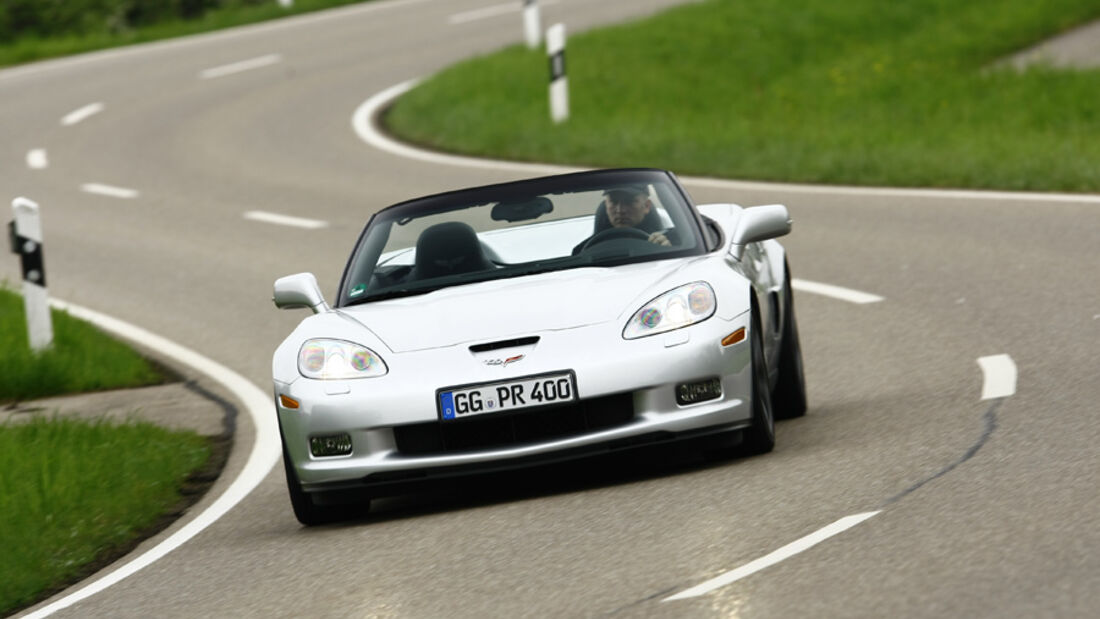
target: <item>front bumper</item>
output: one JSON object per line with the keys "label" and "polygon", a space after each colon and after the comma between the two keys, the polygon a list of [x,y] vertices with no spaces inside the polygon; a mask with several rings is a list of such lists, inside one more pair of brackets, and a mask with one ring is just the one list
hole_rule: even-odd
{"label": "front bumper", "polygon": [[[285,448],[306,492],[386,484],[412,478],[519,467],[527,464],[572,458],[657,440],[687,437],[747,427],[751,420],[751,366],[750,337],[730,346],[721,346],[721,339],[740,328],[750,329],[748,312],[729,321],[717,317],[673,332],[627,341],[606,324],[566,330],[531,334],[541,339],[522,361],[506,367],[488,366],[473,358],[467,345],[384,355],[390,370],[384,377],[346,381],[325,381],[300,378],[289,384],[275,383],[275,399]],[[626,400],[629,411],[611,425],[492,446],[409,452],[394,435],[396,427],[450,422],[439,422],[436,389],[566,370],[575,372],[578,398],[585,401]],[[719,398],[688,405],[677,404],[676,385],[719,377],[723,391]],[[313,457],[309,447],[310,438],[344,433],[351,436],[352,450],[347,456]],[[300,403],[298,409],[285,408],[279,401],[282,394]],[[513,415],[553,414],[553,409],[516,411]]]}

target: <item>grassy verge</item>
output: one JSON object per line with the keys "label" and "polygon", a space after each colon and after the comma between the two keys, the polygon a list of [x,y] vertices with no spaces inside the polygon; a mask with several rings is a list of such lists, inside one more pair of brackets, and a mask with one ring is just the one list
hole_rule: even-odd
{"label": "grassy verge", "polygon": [[104,25],[100,30],[50,36],[27,33],[0,43],[0,67],[33,61],[144,42],[176,37],[232,27],[369,0],[295,0],[293,7],[288,9],[282,7],[274,0],[260,5],[241,5],[235,4],[206,12],[200,17],[192,19],[172,19],[158,23],[132,27],[119,27],[104,19]]}
{"label": "grassy verge", "polygon": [[498,157],[595,165],[646,165],[670,168],[681,173],[768,180],[885,185],[1084,191],[1100,191],[1100,117],[1094,100],[1100,89],[1100,71],[1057,71],[1045,67],[1022,73],[990,67],[998,58],[1072,26],[1100,16],[1096,0],[977,0],[962,3],[946,0],[816,2],[812,0],[712,0],[675,9],[654,18],[575,36],[568,43],[566,57],[573,117],[558,127],[548,120],[546,56],[518,46],[453,66],[407,94],[388,112],[385,122],[398,136],[443,150]]}
{"label": "grassy verge", "polygon": [[70,393],[140,386],[162,382],[164,378],[151,364],[127,346],[111,338],[92,326],[59,311],[52,311],[54,343],[52,348],[39,355],[31,353],[28,343],[23,299],[11,291],[0,289],[0,403]]}
{"label": "grassy verge", "polygon": [[87,573],[88,565],[105,556],[113,556],[133,543],[136,534],[156,523],[169,507],[180,501],[179,490],[191,472],[206,463],[210,450],[206,440],[192,433],[174,432],[146,423],[134,422],[118,425],[100,421],[37,418],[27,422],[0,425],[0,544],[5,558],[0,563],[0,616],[15,611]]}
{"label": "grassy verge", "polygon": [[[191,503],[216,476],[229,442],[204,438],[192,432],[172,431],[134,420],[124,423],[35,415],[19,421],[0,422],[0,565],[0,616],[18,610],[91,573],[171,521],[171,515]],[[127,346],[63,312],[53,311],[54,345],[38,356],[29,351],[22,297],[0,287],[0,403],[78,392],[145,385],[164,381],[160,372]]]}

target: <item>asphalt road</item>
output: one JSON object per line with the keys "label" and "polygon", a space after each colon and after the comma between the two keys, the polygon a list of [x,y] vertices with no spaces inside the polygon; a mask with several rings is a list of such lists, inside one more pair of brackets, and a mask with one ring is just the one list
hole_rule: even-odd
{"label": "asphalt road", "polygon": [[[807,417],[779,424],[777,450],[765,457],[706,464],[689,453],[660,451],[560,468],[529,476],[503,476],[414,497],[380,501],[369,516],[328,527],[302,529],[292,516],[279,466],[238,506],[182,547],[119,583],[54,615],[59,616],[788,616],[1093,616],[1100,604],[1100,433],[1097,346],[1100,341],[1100,199],[894,192],[692,182],[688,187],[698,202],[787,203],[796,228],[785,240],[795,277],[873,293],[883,300],[862,305],[803,291],[796,293],[811,404]],[[487,169],[405,159],[367,145],[352,131],[351,116],[360,103],[389,86],[522,39],[518,12],[451,24],[451,16],[496,4],[491,0],[395,0],[268,25],[0,72],[0,197],[29,196],[42,204],[50,294],[119,317],[201,352],[268,390],[272,349],[303,315],[272,308],[271,281],[290,272],[314,271],[331,299],[347,254],[369,213],[393,202],[430,192],[526,176],[513,168]],[[650,13],[674,0],[564,0],[544,7],[543,25],[564,21],[571,32]],[[664,599],[764,556],[846,517],[870,512],[877,515],[771,567],[696,598]],[[984,400],[979,358],[1009,354],[1019,371],[1014,395]],[[251,210],[325,221],[326,228],[305,229],[245,219]],[[244,417],[223,486],[237,473],[252,447],[250,422]],[[125,197],[86,192],[87,183],[134,190]],[[252,68],[205,78],[202,72],[250,60]],[[17,259],[0,260],[0,277],[18,281]]]}

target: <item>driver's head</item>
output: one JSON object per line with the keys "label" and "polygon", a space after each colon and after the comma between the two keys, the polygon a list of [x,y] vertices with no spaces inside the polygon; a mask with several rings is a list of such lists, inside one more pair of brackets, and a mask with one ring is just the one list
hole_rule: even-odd
{"label": "driver's head", "polygon": [[650,211],[653,205],[649,198],[647,190],[644,185],[631,185],[605,190],[604,195],[604,200],[606,211],[612,227],[635,227],[639,225]]}

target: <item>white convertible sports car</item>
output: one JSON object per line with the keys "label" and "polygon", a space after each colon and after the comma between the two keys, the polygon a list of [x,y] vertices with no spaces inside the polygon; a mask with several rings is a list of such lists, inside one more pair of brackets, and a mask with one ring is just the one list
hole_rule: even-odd
{"label": "white convertible sports car", "polygon": [[460,190],[403,202],[379,211],[367,223],[344,271],[335,304],[326,303],[312,273],[292,275],[275,281],[274,302],[280,308],[310,308],[313,312],[278,346],[273,359],[274,392],[289,492],[295,515],[305,525],[324,522],[349,496],[362,502],[428,480],[569,459],[657,442],[716,436],[734,453],[764,453],[774,447],[774,419],[802,415],[806,407],[800,348],[784,248],[773,239],[789,232],[791,223],[785,206],[694,205],[672,173],[651,169],[622,169],[576,173]]}

